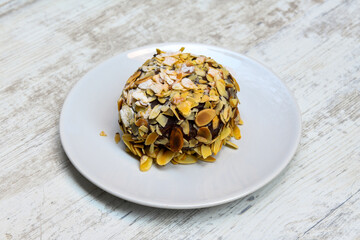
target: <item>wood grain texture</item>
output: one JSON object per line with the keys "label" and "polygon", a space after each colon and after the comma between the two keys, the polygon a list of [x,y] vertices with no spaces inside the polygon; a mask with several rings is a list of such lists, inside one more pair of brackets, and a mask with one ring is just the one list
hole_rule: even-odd
{"label": "wood grain texture", "polygon": [[[360,5],[357,0],[305,1],[276,0],[262,1],[169,1],[34,1],[28,0],[16,1],[0,1],[0,117],[1,121],[0,158],[0,239],[360,239],[360,24]],[[125,50],[153,43],[171,41],[199,42],[224,47],[257,59],[273,69],[285,82],[294,94],[299,104],[303,119],[303,130],[301,144],[294,158],[285,171],[268,185],[247,197],[221,206],[195,210],[163,210],[136,205],[110,195],[89,182],[76,171],[63,152],[59,138],[58,122],[62,105],[71,87],[88,71],[103,61]]]}

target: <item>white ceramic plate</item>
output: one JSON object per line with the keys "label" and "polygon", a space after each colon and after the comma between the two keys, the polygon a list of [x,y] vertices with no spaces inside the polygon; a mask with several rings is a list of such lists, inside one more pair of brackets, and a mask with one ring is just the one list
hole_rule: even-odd
{"label": "white ceramic plate", "polygon": [[[301,129],[301,119],[298,107],[292,95],[282,81],[269,70],[257,62],[235,52],[212,46],[188,43],[164,43],[133,49],[118,55],[104,62],[88,73],[76,84],[67,97],[63,107],[60,119],[60,135],[64,150],[76,168],[88,179],[101,188],[114,195],[129,201],[144,205],[163,208],[183,209],[208,207],[225,203],[245,196],[262,187],[278,175],[286,166],[294,155],[300,139]],[[120,131],[118,124],[117,100],[126,81],[144,61],[152,56],[157,48],[167,51],[176,51],[184,46],[186,52],[209,56],[230,70],[239,83],[241,91],[238,95],[241,103],[239,109],[244,123],[241,127],[242,139],[234,142],[240,147],[237,151],[224,146],[216,157],[217,161],[213,163],[200,162],[192,165],[168,165],[164,167],[153,166],[148,172],[140,172],[138,160],[126,152],[123,143],[115,144],[114,134]],[[102,130],[108,133],[107,137],[98,136]]]}

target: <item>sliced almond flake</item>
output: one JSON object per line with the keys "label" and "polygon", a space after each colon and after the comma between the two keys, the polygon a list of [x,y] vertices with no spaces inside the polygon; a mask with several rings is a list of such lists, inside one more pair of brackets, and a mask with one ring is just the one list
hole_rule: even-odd
{"label": "sliced almond flake", "polygon": [[199,142],[195,139],[190,139],[189,142],[189,147],[195,147],[198,143]]}
{"label": "sliced almond flake", "polygon": [[215,110],[211,109],[203,109],[205,110],[201,110],[197,115],[195,121],[196,125],[200,127],[203,126],[204,126],[211,122],[213,118],[214,118],[216,114]]}
{"label": "sliced almond flake", "polygon": [[184,154],[184,155],[178,158],[177,159],[176,161],[181,164],[193,164],[197,162],[197,158],[196,157],[192,155],[188,155]]}
{"label": "sliced almond flake", "polygon": [[194,61],[198,64],[203,64],[205,61],[206,57],[205,56],[201,56],[199,57]]}
{"label": "sliced almond flake", "polygon": [[169,143],[169,142],[168,138],[163,138],[161,139],[157,139],[155,142],[156,145],[165,145]]}
{"label": "sliced almond flake", "polygon": [[156,105],[151,111],[149,117],[149,119],[154,119],[160,114],[162,105]]}
{"label": "sliced almond flake", "polygon": [[185,90],[183,86],[182,87],[181,83],[177,82],[172,85],[172,89],[177,90]]}
{"label": "sliced almond flake", "polygon": [[235,149],[238,149],[238,146],[235,144],[229,141],[226,141],[226,146],[227,146],[231,147]]}
{"label": "sliced almond flake", "polygon": [[162,63],[165,65],[171,66],[178,61],[176,58],[172,57],[165,57],[164,61]]}
{"label": "sliced almond flake", "polygon": [[213,129],[217,129],[219,125],[219,120],[218,116],[215,116],[213,120],[212,119],[212,123]]}
{"label": "sliced almond flake", "polygon": [[123,100],[123,99],[124,98],[120,97],[117,102],[118,106],[118,110],[119,112],[122,106]]}
{"label": "sliced almond flake", "polygon": [[164,112],[168,111],[170,107],[168,105],[164,105],[161,107],[161,111]]}
{"label": "sliced almond flake", "polygon": [[158,164],[162,166],[165,165],[170,162],[173,158],[175,153],[169,150],[161,149],[157,156],[156,161]]}
{"label": "sliced almond flake", "polygon": [[169,119],[162,114],[159,114],[157,118],[156,119],[157,122],[163,127],[165,127],[167,123],[168,120]]}
{"label": "sliced almond flake", "polygon": [[207,73],[206,78],[208,81],[209,82],[213,82],[214,80],[214,78],[208,74]]}
{"label": "sliced almond flake", "polygon": [[191,113],[191,102],[187,101],[184,101],[177,105],[177,108],[184,117],[188,117]]}
{"label": "sliced almond flake", "polygon": [[183,148],[185,148],[189,147],[189,142],[184,138]]}
{"label": "sliced almond flake", "polygon": [[182,64],[180,71],[184,73],[190,73],[194,72],[194,66],[187,66],[186,64]]}
{"label": "sliced almond flake", "polygon": [[201,146],[201,154],[204,159],[205,159],[210,156],[212,155],[212,153],[210,147],[204,144],[202,145]]}
{"label": "sliced almond flake", "polygon": [[192,149],[200,156],[202,156],[201,151],[201,147],[196,147]]}
{"label": "sliced almond flake", "polygon": [[212,106],[210,101],[206,101],[208,102],[205,102],[204,107],[206,109],[210,109]]}
{"label": "sliced almond flake", "polygon": [[126,84],[129,85],[136,80],[136,78],[140,76],[141,72],[142,71],[138,71],[136,72],[128,79]]}
{"label": "sliced almond flake", "polygon": [[142,153],[141,149],[134,147],[134,150],[137,156],[138,155],[140,157],[142,157],[143,153]]}
{"label": "sliced almond flake", "polygon": [[145,155],[143,155],[140,160],[140,167],[139,165],[140,170],[144,172],[149,170],[151,168],[153,161],[153,159]]}
{"label": "sliced almond flake", "polygon": [[239,127],[236,125],[234,125],[232,131],[232,133],[235,139],[238,140],[241,138],[241,133]]}
{"label": "sliced almond flake", "polygon": [[125,127],[129,127],[131,121],[134,117],[134,112],[128,105],[124,105],[120,111],[120,114],[121,120]]}
{"label": "sliced almond flake", "polygon": [[187,118],[187,120],[191,121],[195,120],[195,114],[196,113],[192,112],[191,113]]}
{"label": "sliced almond flake", "polygon": [[188,120],[186,120],[184,121],[179,125],[183,128],[182,129],[184,134],[187,135],[188,135],[190,130],[189,125],[189,124]]}
{"label": "sliced almond flake", "polygon": [[120,138],[120,134],[118,133],[116,133],[114,139],[117,145],[119,143],[121,139]]}
{"label": "sliced almond flake", "polygon": [[217,81],[216,82],[216,87],[220,95],[226,98],[228,98],[228,93],[225,88],[225,83],[224,85],[223,81],[219,81],[221,80]]}
{"label": "sliced almond flake", "polygon": [[150,128],[151,132],[155,132],[156,128],[155,125],[150,125]]}
{"label": "sliced almond flake", "polygon": [[143,125],[139,127],[139,131],[140,130],[145,133],[149,132],[148,131],[148,128],[145,126]]}
{"label": "sliced almond flake", "polygon": [[214,157],[210,156],[206,158],[200,158],[200,160],[207,162],[211,162],[211,163],[216,161],[216,159]]}
{"label": "sliced almond flake", "polygon": [[230,106],[232,107],[236,107],[238,102],[238,99],[230,99],[229,102],[230,102]]}
{"label": "sliced almond flake", "polygon": [[182,86],[188,89],[196,89],[197,87],[193,82],[191,79],[187,78],[183,78],[181,81]]}
{"label": "sliced almond flake", "polygon": [[209,66],[208,73],[211,77],[216,77],[214,76],[220,75],[220,71],[217,69],[210,67]]}
{"label": "sliced almond flake", "polygon": [[176,116],[179,121],[180,119],[180,118],[176,110],[176,107],[173,105],[171,105],[170,109],[171,109],[175,116]]}
{"label": "sliced almond flake", "polygon": [[155,132],[153,132],[149,134],[146,139],[145,144],[146,145],[150,145],[154,143],[158,137],[159,135]]}
{"label": "sliced almond flake", "polygon": [[165,98],[158,98],[158,101],[163,104],[168,100]]}
{"label": "sliced almond flake", "polygon": [[231,130],[230,127],[226,126],[227,127],[224,127],[220,134],[220,140],[222,140],[229,136],[231,134]]}
{"label": "sliced almond flake", "polygon": [[203,96],[200,101],[201,103],[208,102],[210,99],[208,95],[203,95]]}
{"label": "sliced almond flake", "polygon": [[143,89],[143,90],[150,89],[150,87],[154,84],[156,83],[151,79],[147,79],[149,80],[139,83],[138,88]]}

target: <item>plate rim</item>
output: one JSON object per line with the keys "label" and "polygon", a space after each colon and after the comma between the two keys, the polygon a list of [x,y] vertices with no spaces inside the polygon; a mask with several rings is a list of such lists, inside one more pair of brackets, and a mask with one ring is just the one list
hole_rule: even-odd
{"label": "plate rim", "polygon": [[[302,117],[299,105],[293,93],[282,79],[278,75],[273,72],[273,70],[262,63],[246,55],[235,52],[225,48],[207,44],[186,42],[165,42],[161,43],[156,43],[142,46],[117,53],[101,62],[93,67],[82,76],[72,87],[66,96],[62,106],[59,121],[59,134],[62,147],[68,158],[77,171],[89,181],[98,187],[114,196],[130,202],[145,206],[166,209],[195,209],[211,207],[231,202],[244,197],[260,189],[268,184],[284,171],[291,161],[299,148],[302,131]],[[298,130],[294,146],[288,154],[283,163],[279,166],[269,176],[247,190],[237,194],[233,194],[230,196],[220,200],[205,201],[202,203],[190,204],[186,203],[182,204],[161,203],[155,201],[153,202],[147,200],[145,201],[135,197],[113,191],[112,189],[97,181],[84,171],[82,169],[75,160],[72,159],[67,149],[67,145],[63,135],[63,131],[64,113],[71,97],[79,86],[81,81],[98,67],[111,59],[118,57],[118,56],[148,48],[154,48],[154,49],[174,45],[182,45],[186,47],[188,45],[203,47],[220,51],[222,53],[226,52],[232,55],[254,62],[270,72],[280,81],[287,91],[295,106],[298,123]]]}

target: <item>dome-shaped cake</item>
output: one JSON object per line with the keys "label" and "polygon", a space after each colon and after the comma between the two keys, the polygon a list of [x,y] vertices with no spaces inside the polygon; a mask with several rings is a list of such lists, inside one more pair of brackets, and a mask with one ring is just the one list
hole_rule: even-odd
{"label": "dome-shaped cake", "polygon": [[197,159],[212,162],[216,159],[210,155],[216,155],[224,144],[237,148],[235,144],[229,142],[232,137],[240,139],[240,131],[237,125],[242,123],[237,106],[238,102],[237,93],[239,87],[236,81],[226,69],[209,57],[196,55],[189,53],[183,53],[183,47],[179,52],[167,53],[158,50],[154,57],[146,61],[128,80],[118,101],[119,123],[123,133],[122,139],[129,150],[134,154],[140,157],[140,170],[147,171],[155,161],[158,165],[165,165],[171,161],[174,165],[179,163],[184,164],[196,163]]}

